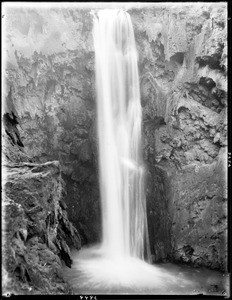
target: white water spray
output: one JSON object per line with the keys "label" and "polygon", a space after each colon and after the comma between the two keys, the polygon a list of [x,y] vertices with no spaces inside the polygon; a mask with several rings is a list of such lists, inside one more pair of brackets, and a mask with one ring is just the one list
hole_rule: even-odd
{"label": "white water spray", "polygon": [[136,48],[133,29],[129,14],[121,10],[107,9],[98,12],[94,19],[94,37],[96,72],[99,151],[100,183],[103,223],[103,245],[104,253],[112,259],[117,258],[135,257],[150,260],[146,212],[146,201],[144,191],[144,169],[141,148],[141,126],[142,114],[140,102],[140,95]]}
{"label": "white water spray", "polygon": [[141,122],[142,116],[140,102],[140,97],[136,50],[133,30],[129,14],[119,10],[101,10],[94,18],[94,41],[96,61],[96,75],[98,118],[99,152],[100,182],[102,207],[103,235],[102,245],[80,250],[72,256],[74,264],[71,270],[66,270],[66,278],[74,288],[77,294],[139,293],[156,294],[165,293],[168,286],[169,293],[181,283],[184,288],[190,284],[183,276],[169,274],[165,269],[146,263],[150,258],[146,212],[146,201],[144,193],[144,169],[141,150]]}

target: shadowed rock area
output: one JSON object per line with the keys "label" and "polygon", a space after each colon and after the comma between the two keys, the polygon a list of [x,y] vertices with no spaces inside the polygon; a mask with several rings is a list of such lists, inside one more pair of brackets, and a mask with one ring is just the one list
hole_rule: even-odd
{"label": "shadowed rock area", "polygon": [[62,265],[62,261],[70,268],[72,264],[72,260],[70,254],[70,246],[76,249],[80,249],[81,243],[79,235],[77,231],[69,221],[67,217],[66,206],[62,199],[62,182],[59,162],[55,161],[42,164],[26,163],[9,163],[3,167],[4,173],[8,175],[4,177],[4,192],[3,213],[4,223],[3,240],[4,244],[3,249],[3,292],[18,294],[70,294],[72,291],[70,286],[63,280]]}

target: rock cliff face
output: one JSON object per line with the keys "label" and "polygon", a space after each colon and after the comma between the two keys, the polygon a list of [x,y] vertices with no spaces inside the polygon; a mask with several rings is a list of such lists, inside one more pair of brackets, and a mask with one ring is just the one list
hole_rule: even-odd
{"label": "rock cliff face", "polygon": [[226,189],[227,113],[227,32],[226,5],[222,3],[218,4],[202,4],[159,6],[142,10],[135,9],[131,12],[139,54],[139,63],[141,83],[141,91],[144,119],[144,153],[148,171],[148,211],[152,249],[155,260],[169,259],[207,266],[216,269],[226,269],[227,214]]}
{"label": "rock cliff face", "polygon": [[37,164],[25,162],[19,163],[8,163],[3,169],[5,175],[4,180],[3,216],[4,220],[3,235],[3,293],[26,294],[68,294],[72,292],[70,286],[64,281],[62,271],[62,260],[67,266],[71,267],[72,262],[69,245],[80,250],[81,242],[78,232],[69,221],[62,198],[62,182],[59,162],[55,161],[42,164]]}
{"label": "rock cliff face", "polygon": [[61,167],[58,161],[49,162],[42,164],[33,163],[33,159],[26,154],[24,148],[18,128],[19,123],[17,118],[13,112],[4,114],[3,145],[3,186],[2,208],[3,226],[2,235],[3,249],[3,277],[2,286],[4,295],[15,294],[71,294],[72,290],[68,283],[64,281],[62,270],[62,262],[71,268],[72,260],[70,252],[70,248],[80,249],[81,245],[81,239],[77,230],[69,221],[66,210],[67,206],[63,201],[65,188],[61,175]]}
{"label": "rock cliff face", "polygon": [[[187,262],[223,270],[226,265],[226,234],[227,220],[225,174],[227,127],[226,113],[227,107],[227,19],[225,3],[174,4],[160,4],[128,9],[134,27],[136,43],[139,55],[139,63],[141,98],[143,109],[144,159],[147,166],[147,189],[148,219],[152,253],[155,261],[168,259]],[[66,184],[67,194],[65,198],[68,214],[80,233],[83,243],[91,243],[100,239],[99,234],[101,226],[98,182],[95,87],[93,38],[92,40],[92,17],[89,9],[58,8],[36,9],[8,8],[5,13],[6,43],[6,73],[5,112],[13,112],[18,118],[20,126],[19,130],[26,155],[41,163],[51,160],[59,160],[62,167],[62,176]]]}
{"label": "rock cliff face", "polygon": [[65,180],[67,193],[65,199],[70,220],[74,223],[81,233],[83,243],[91,243],[99,239],[100,223],[99,191],[98,187],[96,155],[95,110],[94,92],[95,88],[94,73],[94,56],[92,38],[92,18],[88,11],[84,10],[79,11],[68,9],[36,10],[14,8],[6,11],[6,26],[7,30],[6,41],[7,54],[6,59],[6,90],[7,100],[5,110],[9,112],[14,112],[20,123],[19,131],[24,145],[25,153],[39,163],[54,160],[59,160],[62,166],[63,179]]}

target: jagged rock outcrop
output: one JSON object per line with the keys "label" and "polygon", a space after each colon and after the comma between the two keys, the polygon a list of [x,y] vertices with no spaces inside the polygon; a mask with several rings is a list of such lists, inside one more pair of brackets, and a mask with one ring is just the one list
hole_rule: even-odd
{"label": "jagged rock outcrop", "polygon": [[[227,22],[226,3],[201,3],[157,4],[146,6],[139,4],[137,8],[127,8],[132,20],[139,57],[141,101],[143,107],[144,157],[147,168],[147,185],[148,219],[152,253],[155,261],[168,259],[188,262],[222,270],[226,268],[226,231],[227,223],[225,194],[225,168],[227,145]],[[69,216],[81,234],[82,243],[90,243],[99,239],[100,226],[100,214],[97,161],[97,145],[95,120],[96,116],[94,62],[94,54],[92,34],[92,17],[89,9],[66,8],[36,9],[23,9],[17,8],[6,12],[5,17],[8,34],[6,40],[7,55],[6,72],[6,112],[15,112],[22,129],[19,128],[25,153],[39,162],[51,160],[59,160],[62,166],[62,176],[66,183],[67,193],[65,200]]]}
{"label": "jagged rock outcrop", "polygon": [[81,242],[78,232],[68,220],[67,215],[66,208],[62,201],[62,182],[60,165],[57,161],[40,164],[26,162],[18,163],[9,163],[3,166],[4,175],[3,190],[3,254],[3,266],[4,270],[3,283],[3,293],[24,294],[70,294],[72,291],[68,283],[64,280],[62,272],[62,260],[67,266],[71,267],[72,262],[69,245],[80,250]]}
{"label": "jagged rock outcrop", "polygon": [[139,9],[132,10],[132,16],[139,53],[139,62],[141,81],[141,91],[143,110],[145,140],[144,152],[147,165],[149,182],[148,189],[148,212],[150,223],[150,235],[154,260],[161,260],[168,259],[207,266],[216,269],[226,270],[227,236],[226,168],[227,134],[227,22],[226,4],[200,4],[163,5],[151,7],[144,9],[142,15]]}
{"label": "jagged rock outcrop", "polygon": [[69,217],[81,233],[83,243],[90,243],[99,240],[100,220],[99,190],[98,186],[95,117],[95,103],[94,56],[92,36],[92,17],[89,10],[60,9],[56,8],[50,10],[19,8],[7,9],[5,19],[8,34],[6,38],[7,55],[6,60],[6,95],[7,99],[4,112],[16,115],[20,124],[18,128],[24,147],[24,153],[39,163],[58,159],[62,167],[62,174],[67,186],[65,200]]}

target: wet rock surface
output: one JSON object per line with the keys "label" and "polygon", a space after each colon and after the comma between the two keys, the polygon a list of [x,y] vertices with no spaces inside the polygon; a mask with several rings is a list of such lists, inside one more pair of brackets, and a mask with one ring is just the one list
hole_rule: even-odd
{"label": "wet rock surface", "polygon": [[169,179],[164,168],[164,170],[158,166],[151,166],[146,168],[148,169],[147,176],[147,191],[146,195],[147,199],[147,207],[148,225],[150,244],[152,259],[153,262],[166,262],[170,259],[170,255],[172,248],[170,236],[171,236],[171,219],[169,215],[169,200],[171,196],[170,192],[169,183]]}
{"label": "wet rock surface", "polygon": [[[141,101],[143,108],[144,158],[147,168],[147,206],[151,248],[154,261],[176,260],[223,270],[226,264],[226,230],[227,226],[225,184],[226,180],[224,174],[227,146],[227,16],[225,3],[174,4],[170,6],[163,4],[159,6],[128,9],[132,19],[139,58]],[[92,17],[89,9],[71,9],[30,10],[17,8],[6,13],[6,24],[8,29],[6,67],[6,100],[5,113],[13,113],[17,116],[19,124],[18,128],[23,146],[13,155],[19,160],[24,156],[24,161],[34,160],[40,164],[50,160],[59,160],[62,167],[62,177],[65,183],[67,192],[64,199],[69,217],[80,233],[83,244],[99,241],[101,228],[97,159],[96,110],[93,42],[92,37]]]}
{"label": "wet rock surface", "polygon": [[70,268],[72,263],[69,245],[76,249],[80,249],[81,245],[80,237],[76,229],[69,221],[67,217],[67,212],[62,202],[62,182],[60,165],[58,161],[40,164],[26,162],[16,163],[9,163],[3,166],[4,175],[3,219],[4,217],[3,238],[4,243],[3,250],[3,266],[4,270],[3,283],[3,293],[7,292],[17,294],[69,294],[73,291],[68,284],[64,281],[62,270],[62,261]]}
{"label": "wet rock surface", "polygon": [[[202,4],[197,5],[165,6],[157,7],[153,10],[149,8],[141,14],[139,9],[132,10],[132,17],[139,54],[139,61],[141,84],[141,99],[143,107],[144,147],[144,158],[147,163],[149,176],[147,193],[150,230],[151,247],[155,261],[168,259],[185,262],[221,270],[226,270],[227,235],[226,231],[227,223],[226,181],[227,121],[227,50],[226,5]],[[154,218],[149,217],[154,214]]]}

